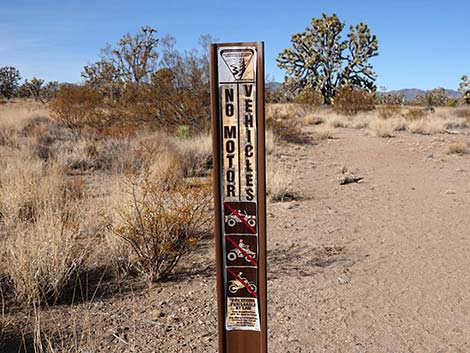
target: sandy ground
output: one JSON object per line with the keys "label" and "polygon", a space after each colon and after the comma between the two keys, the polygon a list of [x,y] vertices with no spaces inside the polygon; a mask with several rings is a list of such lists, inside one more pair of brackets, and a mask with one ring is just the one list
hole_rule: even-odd
{"label": "sandy ground", "polygon": [[[291,169],[298,189],[302,192],[304,199],[287,203],[269,204],[268,219],[269,351],[273,353],[366,352],[376,353],[427,352],[470,352],[470,210],[470,156],[447,155],[444,150],[452,140],[470,142],[470,136],[433,135],[429,136],[401,134],[391,139],[372,137],[359,130],[337,129],[333,140],[327,140],[315,145],[288,146],[271,159]],[[82,321],[91,327],[96,347],[88,352],[192,352],[209,353],[217,351],[215,283],[213,259],[214,250],[213,241],[207,241],[186,261],[176,277],[171,281],[146,288],[128,286],[112,296],[105,296],[91,304],[83,304],[51,310],[51,325],[61,322],[73,332],[73,323],[64,319],[64,310],[74,317],[86,316]],[[361,183],[339,186],[342,166],[365,179]]]}

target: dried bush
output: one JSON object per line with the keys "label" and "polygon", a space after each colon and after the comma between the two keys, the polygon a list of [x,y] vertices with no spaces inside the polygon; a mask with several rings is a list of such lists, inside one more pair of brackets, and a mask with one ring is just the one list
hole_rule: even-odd
{"label": "dried bush", "polygon": [[267,196],[271,202],[285,202],[300,199],[300,193],[296,190],[294,188],[292,181],[292,176],[285,167],[281,167],[269,164],[267,170]]}
{"label": "dried bush", "polygon": [[306,113],[302,119],[302,123],[305,125],[319,125],[325,122],[325,121],[324,117],[321,116],[314,113]]}
{"label": "dried bush", "polygon": [[385,120],[388,119],[400,116],[401,114],[401,107],[397,105],[384,105],[377,107],[378,115],[381,118]]}
{"label": "dried bush", "polygon": [[370,122],[369,127],[372,132],[375,136],[385,138],[389,138],[394,137],[394,128],[391,121],[389,120],[385,121],[381,120],[374,120]]}
{"label": "dried bush", "polygon": [[177,149],[181,163],[184,177],[202,177],[207,176],[212,168],[212,141],[210,135],[199,135],[189,140],[182,140],[177,142]]}
{"label": "dried bush", "polygon": [[468,119],[470,123],[470,108],[459,108],[457,109],[452,110],[453,115],[459,117]]}
{"label": "dried bush", "polygon": [[321,140],[333,139],[334,137],[334,130],[330,129],[332,128],[324,127],[320,127],[322,128],[316,128],[313,133],[316,139]]}
{"label": "dried bush", "polygon": [[332,128],[348,128],[352,126],[352,119],[348,117],[343,115],[332,114],[327,116],[326,120],[328,125]]}
{"label": "dried bush", "polygon": [[427,116],[427,111],[421,108],[415,108],[411,107],[413,108],[409,108],[407,112],[404,115],[405,119],[411,121],[419,120]]}
{"label": "dried bush", "polygon": [[283,111],[274,107],[273,109],[268,110],[266,117],[266,128],[272,130],[275,135],[281,140],[288,142],[297,143],[304,143],[307,141],[306,137],[302,132],[302,126],[301,122],[296,119],[295,115],[287,111]]}
{"label": "dried bush", "polygon": [[107,118],[106,109],[104,102],[104,97],[102,93],[88,85],[69,85],[62,85],[55,98],[50,105],[51,110],[53,114],[52,117],[57,121],[73,131],[79,131],[85,127],[89,127],[101,130],[109,125],[109,118]]}
{"label": "dried bush", "polygon": [[447,148],[447,154],[453,154],[462,155],[470,153],[470,150],[467,144],[462,142],[457,142],[450,144]]}
{"label": "dried bush", "polygon": [[29,159],[19,154],[15,161],[11,160],[0,172],[0,211],[6,239],[5,244],[5,272],[11,280],[17,298],[28,304],[58,301],[69,283],[80,270],[85,256],[85,250],[77,250],[74,240],[78,229],[77,215],[80,209],[77,201],[83,196],[78,185],[72,186],[57,167],[53,165],[47,167],[37,159]]}
{"label": "dried bush", "polygon": [[386,91],[386,87],[382,87],[383,90],[376,95],[376,100],[377,104],[388,105],[400,105],[404,104],[405,100],[405,96],[403,93],[395,92],[388,92]]}
{"label": "dried bush", "polygon": [[0,146],[16,147],[18,146],[16,138],[16,130],[10,127],[6,127],[0,126]]}
{"label": "dried bush", "polygon": [[79,250],[75,245],[75,240],[77,229],[77,224],[73,222],[60,211],[52,209],[47,209],[38,215],[34,223],[20,223],[8,236],[8,248],[6,254],[6,271],[13,283],[16,298],[28,304],[39,303],[54,303],[61,298],[67,286],[71,284],[82,269],[86,252],[83,248]]}
{"label": "dried bush", "polygon": [[345,86],[339,89],[334,99],[333,109],[337,112],[348,115],[354,115],[360,112],[365,111],[370,111],[375,108],[374,103],[374,95],[364,90],[356,89]]}
{"label": "dried bush", "polygon": [[304,87],[298,96],[294,97],[294,103],[299,104],[301,110],[306,113],[311,113],[317,109],[317,108],[323,104],[324,99],[321,92],[317,91],[310,87]]}
{"label": "dried bush", "polygon": [[115,234],[129,244],[136,258],[133,266],[137,271],[146,275],[155,281],[167,277],[178,263],[182,256],[190,252],[202,237],[208,233],[211,217],[210,207],[211,201],[211,191],[208,184],[196,183],[190,185],[185,181],[177,178],[172,184],[151,177],[147,174],[132,183],[130,193],[130,204],[124,205],[119,211],[120,221],[112,229]]}
{"label": "dried bush", "polygon": [[428,135],[439,133],[445,131],[445,121],[438,119],[420,119],[418,120],[414,120],[409,123],[408,127],[409,131],[415,134]]}

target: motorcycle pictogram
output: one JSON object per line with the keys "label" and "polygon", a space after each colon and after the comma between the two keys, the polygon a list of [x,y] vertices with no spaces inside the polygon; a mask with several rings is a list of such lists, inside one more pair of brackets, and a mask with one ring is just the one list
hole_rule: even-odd
{"label": "motorcycle pictogram", "polygon": [[[228,288],[231,293],[233,294],[237,292],[241,289],[245,288],[245,286],[242,282],[237,279],[233,280],[231,280]],[[256,293],[257,287],[253,282],[248,281],[246,277],[242,277],[243,273],[241,271],[238,275],[239,278],[248,285],[252,292]]]}

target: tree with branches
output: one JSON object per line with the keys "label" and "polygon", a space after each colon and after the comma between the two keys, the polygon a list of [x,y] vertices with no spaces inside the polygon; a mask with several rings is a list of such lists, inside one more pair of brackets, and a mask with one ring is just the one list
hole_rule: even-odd
{"label": "tree with branches", "polygon": [[115,90],[115,87],[109,87],[110,83],[117,82],[122,83],[126,82],[141,83],[149,82],[151,74],[157,69],[158,55],[157,48],[159,40],[155,35],[157,30],[149,26],[144,26],[139,33],[134,35],[126,34],[120,39],[115,47],[108,44],[101,52],[101,59],[95,63],[84,67],[82,77],[89,83],[96,87],[104,85],[106,90]]}
{"label": "tree with branches", "polygon": [[313,18],[310,26],[306,27],[304,32],[294,34],[291,38],[292,46],[279,54],[277,60],[279,67],[287,70],[286,84],[292,90],[298,93],[307,87],[319,91],[322,95],[326,104],[331,104],[338,89],[345,86],[375,91],[375,84],[376,74],[368,60],[378,55],[378,39],[372,34],[368,25],[362,22],[354,26],[350,26],[346,39],[341,39],[345,25],[336,14],[329,15],[323,14],[321,18]]}
{"label": "tree with branches", "polygon": [[20,72],[16,68],[9,66],[4,67],[0,68],[0,96],[10,100],[14,96],[15,91],[18,87],[19,82],[21,79]]}

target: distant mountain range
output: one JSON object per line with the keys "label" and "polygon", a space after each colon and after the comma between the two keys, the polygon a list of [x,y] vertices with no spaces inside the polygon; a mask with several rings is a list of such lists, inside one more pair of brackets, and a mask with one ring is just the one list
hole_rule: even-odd
{"label": "distant mountain range", "polygon": [[[394,93],[403,94],[406,102],[413,100],[416,96],[426,94],[427,90],[420,89],[416,88],[404,88],[406,89],[394,90],[388,92],[390,93]],[[266,84],[266,88],[269,89],[275,90],[280,89],[282,89],[282,83],[276,82],[267,82]],[[450,89],[446,89],[447,94],[451,98],[457,98],[461,97],[462,94],[458,91]]]}
{"label": "distant mountain range", "polygon": [[[405,101],[409,101],[413,99],[417,96],[426,94],[427,91],[425,90],[414,88],[410,88],[408,89],[395,90],[389,92],[394,93],[403,94],[405,98]],[[462,94],[458,91],[450,89],[446,89],[447,95],[451,98],[459,98]]]}

